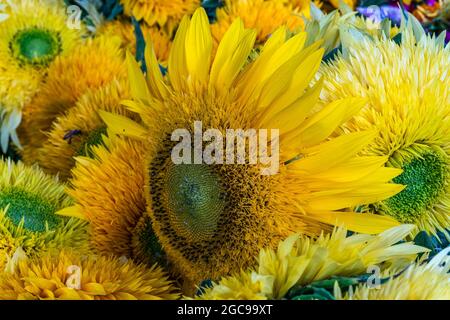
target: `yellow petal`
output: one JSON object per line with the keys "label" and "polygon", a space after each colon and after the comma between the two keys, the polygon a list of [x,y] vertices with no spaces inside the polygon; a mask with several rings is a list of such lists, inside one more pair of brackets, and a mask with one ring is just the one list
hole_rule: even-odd
{"label": "yellow petal", "polygon": [[323,192],[312,193],[308,195],[308,206],[315,210],[336,210],[353,207],[360,205],[373,203],[384,200],[398,193],[404,189],[404,186],[395,184],[386,183],[384,184],[370,185],[363,188],[353,189],[335,189]]}
{"label": "yellow petal", "polygon": [[[323,80],[320,80],[309,90],[302,96],[295,101],[289,106],[280,111],[267,120],[261,123],[259,127],[271,129],[279,129],[281,136],[280,138],[283,142],[283,135],[301,125],[308,114],[316,104],[323,86]],[[277,109],[276,105],[273,109]]]}
{"label": "yellow petal", "polygon": [[319,212],[308,215],[313,219],[325,223],[338,226],[343,226],[349,230],[356,232],[368,234],[377,234],[387,230],[388,229],[400,225],[400,223],[392,218],[391,217],[379,215],[362,213],[346,212]]}
{"label": "yellow petal", "polygon": [[73,206],[67,207],[55,212],[55,214],[63,216],[73,217],[78,218],[83,220],[87,220],[87,219],[82,209],[79,205],[75,205]]}
{"label": "yellow petal", "polygon": [[111,113],[103,110],[99,110],[99,114],[102,119],[108,127],[114,134],[126,136],[141,140],[145,140],[146,133],[146,129],[139,125],[139,124],[124,116]]}
{"label": "yellow petal", "polygon": [[318,153],[296,161],[289,165],[291,169],[305,172],[311,174],[325,171],[348,160],[348,159],[352,158],[373,140],[376,134],[376,131],[362,131],[340,136],[320,145],[314,150]]}
{"label": "yellow petal", "polygon": [[285,108],[293,103],[300,97],[304,94],[305,89],[306,89],[319,68],[323,55],[324,51],[323,49],[319,49],[306,57],[304,60],[300,58],[302,62],[293,73],[293,77],[288,90],[278,99],[276,101],[273,107],[276,110],[281,110]]}
{"label": "yellow petal", "polygon": [[149,40],[147,43],[145,51],[145,59],[147,66],[147,83],[151,89],[153,95],[160,99],[166,98],[168,94],[168,90],[163,78],[154,50],[152,42]]}
{"label": "yellow petal", "polygon": [[209,74],[212,48],[212,38],[208,18],[204,9],[199,7],[194,13],[189,27],[186,34],[185,44],[186,52],[186,63],[189,74],[194,80],[202,83],[206,83]]}
{"label": "yellow petal", "polygon": [[104,285],[102,285],[98,283],[87,283],[82,285],[82,290],[88,292],[89,294],[96,295],[105,295],[107,294],[103,286]]}
{"label": "yellow petal", "polygon": [[178,91],[182,90],[188,76],[188,71],[186,63],[186,49],[185,44],[187,31],[189,27],[190,23],[188,16],[184,16],[178,28],[170,51],[168,65],[168,73],[170,81],[173,87]]}
{"label": "yellow petal", "polygon": [[322,110],[305,122],[300,129],[293,132],[298,132],[295,138],[297,145],[304,147],[315,145],[326,139],[328,137],[334,132],[339,125],[349,120],[348,117],[349,114],[355,115],[367,103],[367,99],[355,98],[348,98],[335,101],[328,105]]}
{"label": "yellow petal", "polygon": [[128,69],[128,74],[130,85],[130,90],[131,94],[134,99],[148,103],[152,99],[144,76],[142,73],[139,65],[133,56],[128,51],[126,54],[126,58]]}

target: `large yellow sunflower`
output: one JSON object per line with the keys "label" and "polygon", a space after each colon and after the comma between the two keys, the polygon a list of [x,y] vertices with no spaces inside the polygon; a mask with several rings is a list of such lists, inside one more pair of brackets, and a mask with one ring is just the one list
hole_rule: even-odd
{"label": "large yellow sunflower", "polygon": [[220,42],[224,35],[236,18],[241,18],[246,28],[254,28],[257,32],[257,44],[261,44],[265,42],[272,33],[278,28],[282,26],[287,26],[290,31],[298,31],[303,29],[304,23],[302,16],[303,11],[307,9],[309,13],[309,7],[300,7],[296,4],[291,4],[290,1],[282,0],[266,1],[268,0],[225,0],[224,6],[216,10],[217,21],[211,26],[211,31],[216,44]]}
{"label": "large yellow sunflower", "polygon": [[131,17],[135,17],[138,21],[142,19],[149,25],[152,26],[157,25],[161,27],[165,27],[168,31],[174,30],[183,17],[184,15],[193,13],[195,9],[200,6],[200,0],[169,0],[171,1],[163,0],[119,0],[123,5],[125,14]]}
{"label": "large yellow sunflower", "polygon": [[330,235],[322,235],[315,239],[303,236],[293,235],[280,243],[277,250],[267,249],[261,250],[256,268],[239,274],[235,276],[223,278],[205,291],[199,298],[204,299],[282,299],[290,289],[296,285],[304,286],[316,281],[328,279],[334,276],[356,277],[366,273],[369,266],[389,267],[396,270],[412,261],[418,253],[427,251],[427,249],[410,243],[397,243],[408,235],[414,227],[413,225],[402,225],[386,231],[376,236],[359,234],[347,237],[347,231],[341,228],[336,230]]}
{"label": "large yellow sunflower", "polygon": [[119,37],[102,36],[95,39],[90,39],[82,46],[77,47],[68,56],[57,58],[49,68],[47,79],[37,95],[23,109],[23,120],[19,130],[20,139],[24,147],[22,154],[24,162],[30,164],[38,161],[38,151],[46,139],[46,133],[51,127],[54,120],[75,105],[76,101],[88,90],[102,87],[116,78],[121,78],[125,76],[124,56],[121,47],[121,41]]}
{"label": "large yellow sunflower", "polygon": [[150,268],[143,265],[137,265],[132,262],[109,256],[84,256],[65,250],[56,255],[47,255],[37,259],[18,259],[10,269],[12,270],[0,273],[0,299],[13,300],[92,300],[145,300],[178,299],[179,295],[174,285],[170,282],[162,269],[156,265]]}
{"label": "large yellow sunflower", "polygon": [[329,64],[323,65],[321,72],[325,78],[325,89],[322,93],[323,101],[329,102],[337,99],[359,95],[368,99],[369,103],[358,116],[345,123],[342,127],[343,132],[357,132],[361,130],[376,129],[378,133],[375,139],[364,152],[368,156],[378,155],[390,157],[386,166],[403,169],[403,173],[393,181],[407,186],[405,190],[390,199],[375,203],[365,209],[370,211],[384,214],[392,217],[403,223],[414,223],[422,230],[435,234],[450,227],[450,92],[450,48],[425,35],[418,42],[408,28],[402,31],[402,40],[400,45],[390,40],[354,40],[349,48],[344,48],[346,53]]}
{"label": "large yellow sunflower", "polygon": [[[102,111],[101,116],[113,133],[134,139],[143,145],[137,152],[145,155],[145,161],[133,168],[135,172],[141,170],[145,175],[145,196],[147,200],[147,215],[151,220],[151,227],[175,271],[192,284],[206,278],[214,278],[249,266],[261,247],[272,247],[292,232],[319,234],[326,227],[319,221],[345,223],[353,230],[376,233],[397,224],[393,218],[339,211],[347,208],[384,199],[400,191],[403,186],[385,183],[399,174],[400,170],[382,167],[387,157],[359,157],[355,156],[375,137],[375,132],[359,132],[327,140],[338,125],[346,121],[366,103],[363,99],[353,98],[335,101],[319,112],[307,116],[316,103],[321,87],[321,83],[309,89],[308,85],[320,64],[323,52],[317,44],[304,48],[306,35],[302,33],[286,40],[286,29],[282,28],[273,33],[257,59],[242,70],[256,38],[255,31],[245,29],[241,20],[236,21],[225,35],[211,65],[212,39],[207,17],[203,9],[198,9],[192,19],[184,18],[176,35],[168,62],[170,83],[162,77],[151,44],[147,44],[146,59],[148,66],[147,79],[143,76],[137,63],[132,57],[128,57],[131,91],[134,101],[125,102],[131,110],[140,114],[143,125],[122,116]],[[183,128],[192,133],[195,121],[201,121],[204,129],[214,128],[224,133],[228,129],[280,129],[280,147],[279,174],[262,175],[266,167],[262,164],[250,164],[251,159],[243,157],[245,164],[174,164],[170,156],[176,143],[170,139],[174,129]],[[95,193],[104,194],[103,188],[95,191],[91,171],[80,171],[74,175],[79,184]],[[141,173],[131,177],[127,169],[133,162],[127,152],[115,156],[124,158],[124,170],[111,173],[129,180],[141,177]],[[114,192],[109,195],[110,206],[114,206],[115,198],[130,202]],[[133,187],[137,194],[143,186],[136,183]],[[278,144],[273,141],[271,149]]]}
{"label": "large yellow sunflower", "polygon": [[102,135],[106,133],[106,128],[103,122],[98,115],[98,110],[104,110],[121,114],[137,119],[138,118],[128,111],[120,104],[121,100],[129,98],[129,85],[127,81],[121,80],[114,80],[101,88],[88,90],[64,115],[57,117],[47,135],[47,139],[38,150],[38,162],[45,171],[52,174],[59,174],[60,178],[66,180],[71,176],[70,171],[75,163],[74,156],[78,156],[82,155],[87,156],[91,155],[91,147],[102,143]]}
{"label": "large yellow sunflower", "polygon": [[0,166],[0,271],[4,266],[7,260],[11,258],[16,250],[20,247],[27,254],[31,256],[39,256],[48,251],[59,250],[64,247],[72,247],[84,253],[89,251],[87,226],[86,222],[77,218],[66,218],[54,213],[73,204],[72,200],[64,192],[65,185],[58,182],[57,178],[47,176],[39,169],[35,167],[27,167],[20,163],[14,164],[9,160],[5,161],[1,160]]}
{"label": "large yellow sunflower", "polygon": [[450,281],[449,277],[450,265],[450,247],[438,253],[430,262],[424,264],[418,263],[413,264],[400,274],[391,272],[387,274],[391,279],[377,288],[370,287],[365,284],[359,286],[343,295],[339,287],[335,287],[335,295],[337,299],[354,300],[450,300]]}
{"label": "large yellow sunflower", "polygon": [[9,16],[0,23],[0,141],[2,151],[6,151],[10,138],[16,146],[20,146],[16,131],[21,119],[21,111],[25,104],[29,103],[33,96],[37,91],[49,65],[56,57],[64,55],[71,51],[81,40],[83,33],[82,29],[69,29],[66,23],[67,17],[64,7],[58,4],[51,4],[46,1],[34,0],[18,0],[7,4],[5,13]]}
{"label": "large yellow sunflower", "polygon": [[[149,27],[146,23],[141,23],[141,28],[145,40],[152,41],[158,62],[165,64],[168,60],[171,44],[171,35],[172,34],[157,26]],[[133,25],[128,21],[121,19],[118,20],[108,21],[101,25],[98,30],[98,34],[103,35],[103,34],[110,35],[117,35],[121,37],[123,42],[123,47],[131,50],[131,52],[135,53],[136,47],[136,39]]]}

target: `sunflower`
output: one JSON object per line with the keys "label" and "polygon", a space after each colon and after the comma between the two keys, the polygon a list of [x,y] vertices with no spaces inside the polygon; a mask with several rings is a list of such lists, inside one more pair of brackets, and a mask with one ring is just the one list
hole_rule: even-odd
{"label": "sunflower", "polygon": [[107,254],[112,253],[118,256],[132,256],[132,237],[139,221],[145,211],[145,197],[143,188],[145,179],[143,169],[144,155],[142,151],[145,147],[141,142],[128,139],[119,139],[111,134],[103,137],[103,143],[91,147],[90,157],[80,156],[76,158],[77,163],[72,172],[71,188],[67,191],[76,201],[76,205],[63,210],[58,214],[83,217],[90,222],[91,241],[96,249],[101,253]]}
{"label": "sunflower", "polygon": [[334,233],[327,235],[321,235],[317,238],[310,238],[305,236],[293,235],[280,243],[276,252],[270,248],[261,250],[256,268],[232,277],[223,278],[205,291],[199,298],[204,299],[240,299],[250,297],[257,297],[265,299],[282,299],[292,287],[297,285],[304,286],[316,281],[328,279],[334,276],[356,277],[366,273],[368,267],[376,265],[384,268],[389,266],[393,269],[397,269],[412,261],[418,253],[426,251],[427,249],[408,243],[396,244],[411,232],[414,227],[413,225],[402,225],[386,231],[376,236],[357,234],[347,237],[347,231],[342,228],[335,229]]}
{"label": "sunflower", "polygon": [[[205,10],[198,9],[192,19],[184,18],[176,34],[169,60],[169,82],[162,77],[151,44],[146,46],[147,80],[142,74],[136,61],[128,55],[130,87],[134,101],[123,102],[133,111],[139,114],[143,123],[139,124],[123,116],[105,112],[100,114],[111,132],[141,142],[141,147],[136,152],[146,158],[140,166],[134,166],[135,176],[129,177],[130,153],[119,154],[127,163],[120,171],[98,173],[119,176],[124,180],[136,179],[133,186],[135,195],[145,186],[145,195],[152,228],[174,271],[193,284],[207,278],[214,278],[249,266],[261,247],[272,247],[292,232],[319,234],[326,226],[318,220],[348,224],[353,230],[376,233],[397,224],[394,219],[373,215],[355,214],[338,210],[386,198],[400,191],[402,186],[386,183],[399,174],[400,170],[382,167],[387,158],[355,156],[374,138],[374,132],[359,132],[327,141],[332,132],[365,104],[363,99],[354,98],[335,101],[321,111],[305,118],[316,103],[321,88],[320,84],[309,89],[308,85],[319,66],[323,52],[316,44],[304,49],[306,35],[302,33],[286,40],[286,29],[282,28],[276,31],[265,45],[259,57],[242,70],[256,38],[255,31],[244,29],[243,22],[238,20],[231,26],[218,48],[215,60],[210,64],[213,40]],[[270,169],[260,163],[250,164],[251,159],[243,157],[244,164],[173,164],[171,155],[176,143],[170,139],[175,129],[184,128],[192,133],[196,121],[201,121],[203,128],[215,128],[224,134],[227,129],[268,129],[280,128],[281,143],[271,142],[271,148],[280,147],[279,174],[270,174]],[[106,193],[95,190],[94,174],[89,171],[80,171],[73,175],[79,184],[72,193],[77,201],[85,201],[75,194],[78,187],[90,188],[91,193]],[[114,206],[117,201],[133,202],[114,191],[109,197],[109,206]],[[140,174],[137,170],[142,170],[145,177],[144,185],[139,185]],[[377,220],[372,224],[366,222],[371,219]],[[128,214],[124,210],[122,219]]]}
{"label": "sunflower", "polygon": [[388,274],[391,279],[377,288],[372,288],[364,284],[350,290],[347,294],[343,295],[339,287],[335,287],[335,295],[338,299],[353,300],[450,300],[450,282],[448,273],[450,270],[450,247],[438,253],[430,262],[424,264],[418,263],[413,264],[400,274],[392,273]]}
{"label": "sunflower", "polygon": [[60,178],[66,181],[70,176],[70,171],[75,163],[74,156],[88,156],[92,154],[91,149],[91,145],[97,145],[102,143],[102,135],[106,134],[106,128],[103,122],[98,115],[98,110],[104,110],[120,114],[127,115],[132,118],[137,119],[137,117],[120,105],[120,101],[129,97],[129,84],[124,80],[114,80],[101,88],[88,90],[64,115],[57,117],[47,135],[47,139],[38,150],[38,162],[45,171],[52,174],[59,174]]}
{"label": "sunflower", "polygon": [[364,151],[367,156],[388,156],[387,166],[402,169],[403,173],[392,181],[407,186],[402,192],[389,199],[367,206],[365,210],[390,216],[402,223],[412,223],[417,225],[419,230],[424,230],[434,235],[439,231],[445,232],[450,225],[450,76],[447,71],[450,67],[450,47],[443,48],[443,44],[423,34],[419,42],[408,28],[402,32],[402,40],[400,45],[390,40],[373,40],[353,41],[343,54],[329,64],[323,65],[321,71],[325,79],[325,88],[322,94],[323,101],[328,102],[337,99],[359,95],[368,99],[369,103],[358,116],[345,123],[342,127],[343,132],[355,132],[372,129],[378,130],[377,138]]}
{"label": "sunflower", "polygon": [[165,0],[119,0],[123,5],[125,14],[131,17],[135,17],[138,21],[142,19],[150,26],[157,25],[161,27],[165,27],[168,31],[174,30],[183,17],[184,15],[193,13],[195,9],[200,6],[200,0],[173,0],[169,1]]}
{"label": "sunflower", "polygon": [[83,29],[71,29],[66,26],[67,16],[63,6],[37,0],[19,0],[12,2],[8,2],[5,12],[8,16],[4,21],[0,21],[0,119],[1,132],[0,137],[2,151],[6,152],[10,138],[16,146],[20,146],[16,131],[21,119],[21,111],[24,105],[29,102],[37,91],[41,82],[44,77],[49,64],[58,57],[69,53],[81,40]]}
{"label": "sunflower", "polygon": [[16,164],[9,160],[5,161],[1,160],[0,165],[0,268],[2,270],[6,261],[13,256],[14,252],[20,247],[29,256],[39,256],[45,252],[60,249],[64,247],[72,247],[82,252],[89,252],[88,243],[87,222],[76,218],[67,218],[54,214],[59,210],[73,204],[71,199],[64,192],[65,186],[55,178],[46,175],[39,169],[35,167],[27,167],[20,162]]}
{"label": "sunflower", "polygon": [[[116,35],[120,36],[123,42],[123,48],[132,50],[131,52],[135,53],[136,47],[136,39],[133,26],[130,22],[121,19],[105,22],[99,29],[97,34],[104,35]],[[151,40],[153,43],[156,55],[159,62],[164,64],[168,60],[171,44],[171,34],[156,26],[150,27],[143,23],[140,24],[145,40]]]}
{"label": "sunflower", "polygon": [[295,6],[288,1],[282,0],[266,1],[268,0],[225,0],[225,5],[217,9],[216,16],[216,22],[212,24],[211,31],[216,44],[220,42],[231,25],[236,18],[241,18],[246,28],[254,28],[257,32],[257,44],[263,44],[274,31],[281,26],[287,26],[290,31],[302,30],[304,25],[302,17],[302,11],[307,9],[309,13],[309,7],[299,7]]}
{"label": "sunflower", "polygon": [[36,96],[24,107],[22,124],[19,129],[20,138],[24,148],[22,154],[24,162],[31,164],[38,161],[38,150],[46,139],[45,133],[49,131],[54,120],[76,104],[77,100],[90,89],[99,88],[109,83],[116,78],[123,78],[125,74],[124,56],[121,47],[121,42],[119,37],[102,36],[95,39],[90,39],[86,41],[85,45],[77,47],[68,56],[57,58],[48,69],[47,79]]}
{"label": "sunflower", "polygon": [[37,259],[19,259],[10,272],[0,273],[0,299],[15,300],[35,300],[39,299],[52,300],[144,300],[177,299],[179,295],[174,285],[170,282],[162,269],[156,265],[149,268],[143,265],[139,265],[127,260],[106,256],[82,256],[66,250],[56,255],[47,255]]}

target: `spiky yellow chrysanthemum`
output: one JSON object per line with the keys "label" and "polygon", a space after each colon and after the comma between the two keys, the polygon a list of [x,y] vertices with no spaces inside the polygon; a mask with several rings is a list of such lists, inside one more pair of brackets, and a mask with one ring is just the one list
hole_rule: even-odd
{"label": "spiky yellow chrysanthemum", "polygon": [[10,138],[16,145],[20,146],[16,131],[21,119],[21,111],[25,104],[29,102],[38,89],[48,66],[56,57],[67,54],[81,41],[82,29],[71,29],[66,25],[67,17],[66,12],[62,6],[39,0],[18,0],[7,4],[5,11],[8,16],[5,20],[0,22],[0,141],[2,151],[6,151]]}
{"label": "spiky yellow chrysanthemum", "polygon": [[[450,46],[444,47],[443,43],[424,35],[418,42],[407,27],[402,33],[402,40],[400,45],[390,40],[368,40],[363,37],[353,41],[349,47],[345,48],[344,54],[322,68],[321,72],[325,78],[325,89],[322,95],[323,100],[327,102],[337,99],[359,95],[368,99],[369,105],[357,116],[342,126],[344,132],[357,132],[361,130],[376,129],[378,133],[376,138],[365,151],[366,155],[389,156],[387,166],[403,169],[403,173],[393,181],[405,185],[406,189],[388,200],[376,203],[366,209],[393,217],[403,223],[415,223],[420,229],[434,234],[450,227],[450,72]],[[350,32],[347,38],[351,41]]]}
{"label": "spiky yellow chrysanthemum", "polygon": [[[153,43],[156,56],[159,62],[165,64],[168,60],[171,44],[171,33],[167,32],[157,26],[149,27],[145,23],[141,23],[141,28],[145,40]],[[136,38],[134,28],[130,22],[118,19],[120,20],[115,20],[106,22],[99,28],[98,33],[101,35],[116,35],[121,37],[125,49],[130,49],[134,54],[136,49]]]}
{"label": "spiky yellow chrysanthemum", "polygon": [[388,230],[376,236],[359,234],[346,237],[347,231],[341,228],[336,230],[330,235],[321,235],[315,239],[304,236],[293,235],[280,243],[277,250],[267,249],[261,250],[256,268],[232,277],[223,278],[205,291],[199,298],[204,299],[245,299],[249,298],[280,299],[295,285],[308,285],[315,281],[328,279],[333,276],[358,276],[366,273],[369,266],[390,266],[396,269],[412,261],[418,253],[428,250],[410,243],[397,243],[410,233],[414,227],[413,225],[403,225]]}
{"label": "spiky yellow chrysanthemum", "polygon": [[[256,38],[255,31],[245,29],[241,20],[236,21],[225,35],[211,64],[213,42],[207,17],[203,9],[198,9],[191,20],[186,17],[179,27],[169,59],[169,83],[161,74],[151,44],[146,46],[147,78],[143,76],[137,63],[132,57],[128,57],[131,91],[134,101],[125,102],[132,111],[139,113],[143,121],[142,125],[122,116],[102,112],[101,116],[113,133],[135,139],[143,145],[137,153],[146,155],[141,167],[145,175],[145,195],[147,199],[147,214],[151,221],[151,225],[173,269],[186,280],[196,283],[205,278],[214,278],[246,267],[252,263],[260,248],[273,246],[292,232],[319,234],[326,226],[322,223],[345,223],[354,230],[376,233],[396,224],[393,219],[372,215],[356,214],[339,210],[391,196],[401,190],[402,186],[386,183],[399,174],[400,170],[382,167],[387,158],[355,156],[373,139],[374,132],[359,132],[327,141],[338,125],[346,121],[365,104],[365,100],[354,98],[335,101],[322,110],[307,117],[315,106],[321,87],[320,83],[309,90],[309,83],[319,66],[323,52],[317,43],[305,49],[306,34],[301,33],[286,41],[286,29],[282,28],[273,33],[258,58],[243,69]],[[173,164],[171,154],[176,142],[170,139],[175,129],[183,128],[193,133],[194,121],[201,121],[204,129],[214,128],[225,134],[226,130],[280,129],[279,157],[273,165],[280,166],[278,174],[267,175],[267,166],[244,157],[247,164]],[[98,193],[91,173],[87,171],[75,175],[75,180],[83,180],[93,193]],[[125,170],[112,173],[127,180],[136,179]],[[131,202],[112,192],[109,206],[114,206],[117,199]],[[217,154],[226,154],[223,145],[218,147]],[[135,184],[135,193],[141,192],[142,185]],[[376,219],[375,228],[365,221]],[[123,158],[129,164],[128,154],[123,154]],[[80,208],[87,214],[90,208]],[[279,144],[272,142],[271,149]],[[75,195],[76,201],[84,201]]]}
{"label": "spiky yellow chrysanthemum", "polygon": [[74,204],[64,191],[65,185],[60,183],[56,178],[48,176],[36,167],[28,167],[20,163],[14,164],[9,160],[5,161],[1,160],[0,165],[0,271],[4,266],[5,262],[12,257],[14,253],[19,247],[23,249],[25,253],[31,256],[38,256],[47,251],[58,250],[64,247],[72,247],[83,252],[88,252],[88,244],[87,223],[77,218],[67,218],[54,214],[59,210]]}
{"label": "spiky yellow chrysanthemum", "polygon": [[54,120],[75,105],[76,101],[89,89],[99,88],[109,83],[114,79],[124,77],[125,72],[123,51],[121,47],[121,41],[119,37],[102,36],[93,40],[89,39],[85,44],[74,49],[69,55],[56,59],[49,69],[47,79],[37,95],[24,107],[22,124],[19,129],[20,138],[24,148],[22,154],[24,162],[32,164],[38,161],[38,150],[46,139],[46,133],[51,127]]}
{"label": "spiky yellow chrysanthemum", "polygon": [[143,19],[148,25],[152,26],[157,25],[161,27],[164,27],[170,31],[174,30],[183,17],[184,15],[193,13],[195,9],[200,6],[200,0],[169,0],[171,1],[163,0],[119,0],[123,5],[125,14],[131,17],[134,17],[138,20]]}
{"label": "spiky yellow chrysanthemum", "polygon": [[390,278],[386,283],[382,284],[378,287],[370,287],[365,284],[350,290],[347,294],[343,295],[339,287],[335,287],[335,295],[337,299],[356,300],[450,300],[450,280],[449,276],[450,266],[450,247],[438,253],[430,262],[424,264],[416,263],[410,266],[400,274],[392,273],[387,274]]}
{"label": "spiky yellow chrysanthemum", "polygon": [[[66,113],[55,120],[47,135],[47,139],[38,150],[38,162],[45,171],[52,174],[59,174],[60,178],[66,180],[71,176],[70,171],[75,163],[74,156],[91,156],[91,147],[102,143],[102,135],[106,133],[106,128],[103,122],[98,115],[98,110],[103,110],[120,114],[126,115],[133,118],[133,114],[125,109],[120,103],[123,99],[129,98],[129,83],[123,80],[113,80],[112,82],[98,89],[93,89],[88,91],[76,102],[75,106],[69,109]],[[135,115],[134,119],[138,119]]]}
{"label": "spiky yellow chrysanthemum", "polygon": [[35,300],[39,299],[54,300],[143,300],[178,299],[179,295],[176,289],[161,268],[156,265],[149,268],[143,265],[134,264],[133,262],[108,256],[83,256],[66,250],[56,255],[47,255],[38,259],[19,259],[10,270],[0,273],[0,299],[15,300]]}
{"label": "spiky yellow chrysanthemum", "polygon": [[72,187],[68,192],[77,202],[75,207],[64,210],[59,214],[85,217],[90,222],[91,240],[98,251],[104,253],[112,253],[118,256],[132,256],[132,237],[136,226],[145,211],[145,197],[143,188],[145,179],[143,167],[144,155],[142,151],[144,146],[141,142],[127,139],[117,139],[113,134],[108,137],[104,136],[103,143],[92,147],[90,157],[77,157],[77,164],[72,172],[73,178],[71,182]]}
{"label": "spiky yellow chrysanthemum", "polygon": [[299,8],[284,0],[276,0],[272,1],[262,0],[225,0],[224,6],[216,10],[217,21],[212,24],[211,31],[217,45],[220,42],[235,19],[241,18],[246,28],[252,28],[257,30],[257,44],[263,44],[273,32],[278,28],[282,26],[287,26],[290,31],[298,31],[302,29],[304,24],[302,17],[302,10],[309,10],[308,6]]}

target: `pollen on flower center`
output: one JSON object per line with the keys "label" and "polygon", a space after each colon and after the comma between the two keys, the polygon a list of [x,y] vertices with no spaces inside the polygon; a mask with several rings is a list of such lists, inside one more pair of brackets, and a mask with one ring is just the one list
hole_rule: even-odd
{"label": "pollen on flower center", "polygon": [[10,45],[13,55],[19,60],[24,63],[42,66],[48,65],[61,51],[61,43],[58,35],[42,29],[32,28],[33,29],[22,30],[16,33]]}
{"label": "pollen on flower center", "polygon": [[193,164],[182,164],[178,165],[171,165],[167,173],[165,187],[167,192],[166,207],[169,211],[171,215],[171,223],[181,234],[191,239],[195,242],[210,239],[213,235],[216,229],[221,214],[225,207],[225,198],[217,175],[209,168],[205,165]]}
{"label": "pollen on flower center", "polygon": [[43,199],[33,194],[17,188],[9,188],[4,190],[0,194],[0,208],[5,208],[9,205],[6,215],[16,226],[24,219],[24,228],[30,231],[37,232],[45,232],[47,224],[49,230],[55,229],[60,223],[62,218],[54,213],[56,211],[54,206]]}
{"label": "pollen on flower center", "polygon": [[415,157],[411,160],[403,165],[402,168],[405,171],[400,175],[392,180],[396,183],[406,185],[405,189],[395,196],[385,201],[389,214],[396,218],[403,223],[413,223],[419,219],[423,213],[434,205],[442,192],[445,192],[446,176],[446,163],[444,159],[435,152],[424,153],[421,157]]}

